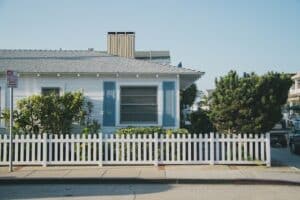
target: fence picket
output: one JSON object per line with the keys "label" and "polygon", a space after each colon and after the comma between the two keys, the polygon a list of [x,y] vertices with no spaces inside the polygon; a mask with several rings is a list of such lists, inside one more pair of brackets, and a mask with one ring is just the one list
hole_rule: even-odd
{"label": "fence picket", "polygon": [[241,134],[238,134],[238,161],[242,161],[242,141]]}
{"label": "fence picket", "polygon": [[188,134],[188,162],[191,162],[192,158],[191,159],[192,154],[191,147],[191,134]]}
{"label": "fence picket", "polygon": [[160,161],[162,161],[166,158],[164,158],[165,153],[163,153],[167,150],[165,150],[166,146],[165,148],[165,141],[164,143],[165,139],[165,135],[160,135],[159,142],[160,140]]}
{"label": "fence picket", "polygon": [[138,134],[138,159],[137,157],[138,162],[141,162],[142,161],[141,156],[141,147],[142,143],[141,136],[142,135]]}
{"label": "fence picket", "polygon": [[217,132],[216,134],[215,142],[216,146],[216,156],[215,161],[219,161],[220,160],[219,155],[220,157],[219,152],[220,154],[220,148],[219,135]]}
{"label": "fence picket", "polygon": [[255,160],[258,160],[259,158],[258,147],[259,149],[259,139],[257,134],[255,134]]}
{"label": "fence picket", "polygon": [[70,151],[71,155],[71,162],[74,162],[75,152],[75,147],[74,149],[75,144],[74,146],[75,142],[75,138],[73,133],[71,136],[71,153]]}
{"label": "fence picket", "polygon": [[[19,161],[19,135],[15,135],[14,142],[14,161],[17,162]],[[0,142],[0,162],[1,160],[1,140]],[[1,139],[1,134],[0,136],[0,141]]]}
{"label": "fence picket", "polygon": [[120,140],[119,142],[120,138],[119,135],[115,135],[116,143],[116,161],[120,161],[120,153],[119,155],[120,147]]}
{"label": "fence picket", "polygon": [[136,134],[133,134],[132,150],[132,161],[135,162],[136,160],[136,140],[135,142],[136,138]]}
{"label": "fence picket", "polygon": [[31,151],[31,161],[35,162],[36,160],[36,135],[34,134],[32,134],[32,140],[31,144],[32,148]]}
{"label": "fence picket", "polygon": [[143,141],[144,141],[143,144],[143,161],[146,162],[147,160],[147,144],[146,139],[147,141],[147,135],[142,135]]}
{"label": "fence picket", "polygon": [[181,150],[181,139],[180,134],[177,133],[176,135],[177,141],[177,150],[176,148],[177,161],[181,161],[180,155],[182,154],[180,154]]}
{"label": "fence picket", "polygon": [[176,134],[172,134],[171,139],[172,139],[171,142],[172,140],[171,147],[171,158],[174,163],[175,159],[175,136],[174,135]]}
{"label": "fence picket", "polygon": [[260,157],[261,161],[265,161],[265,140],[264,142],[265,138],[265,135],[263,134],[261,134],[260,139],[261,139],[260,142],[260,148],[261,146],[260,151],[260,155],[261,153]]}
{"label": "fence picket", "polygon": [[243,135],[244,147],[244,156],[243,160],[246,161],[248,160],[248,142],[247,141],[248,137],[247,139],[248,135],[244,133]]}
{"label": "fence picket", "polygon": [[[249,143],[249,150],[250,156],[250,160],[254,160],[253,154],[254,156],[253,151],[253,145],[255,143],[251,140]],[[251,134],[249,134],[249,138],[252,139],[253,139],[253,135]]]}
{"label": "fence picket", "polygon": [[149,153],[148,151],[149,155],[149,161],[152,162],[153,162],[153,149],[152,151],[153,147],[153,137],[151,133],[149,136]]}
{"label": "fence picket", "polygon": [[109,156],[111,161],[112,161],[116,160],[114,158],[114,150],[115,140],[113,139],[115,139],[114,135],[110,134],[112,135],[109,135],[110,140],[110,144],[109,148],[110,146],[109,152],[110,150],[110,156]]}
{"label": "fence picket", "polygon": [[130,148],[131,144],[130,146],[130,141],[131,135],[126,135],[126,161],[129,162],[130,160],[130,151],[131,149]]}
{"label": "fence picket", "polygon": [[198,161],[198,149],[197,151],[198,143],[198,139],[196,134],[193,134],[193,143],[192,141],[193,147],[193,161]]}
{"label": "fence picket", "polygon": [[226,135],[222,134],[222,144],[221,142],[222,148],[221,146],[222,151],[221,149],[222,155],[222,159],[221,157],[222,162],[225,162],[226,158],[225,160],[225,151],[226,153],[225,146],[225,136]]}
{"label": "fence picket", "polygon": [[198,153],[199,151],[199,161],[202,161],[200,162],[204,161],[203,156],[203,135],[201,134],[199,134],[198,142],[199,144],[198,143],[199,149]]}
{"label": "fence picket", "polygon": [[182,145],[182,159],[185,163],[186,159],[186,144],[187,144],[186,140],[186,136],[187,135],[183,134],[182,139],[183,140]]}
{"label": "fence picket", "polygon": [[[39,134],[37,138],[37,142],[38,140],[37,145],[37,161],[40,162],[41,162],[41,157],[42,149],[41,148],[42,144],[41,146],[42,141],[41,134]],[[17,154],[18,156],[18,151],[16,148]],[[18,144],[15,146],[18,147]],[[18,136],[17,134],[16,136]]]}
{"label": "fence picket", "polygon": [[204,144],[205,152],[204,150],[205,155],[204,160],[207,161],[208,161],[208,151],[209,153],[208,144],[208,134],[205,134],[205,140]]}
{"label": "fence picket", "polygon": [[97,143],[98,145],[97,140],[98,142],[97,134],[93,134],[92,140],[93,142],[92,141],[93,146],[92,144],[93,155],[92,159],[93,163],[96,163],[97,159]]}
{"label": "fence picket", "polygon": [[30,151],[30,141],[29,143],[30,138],[30,134],[28,134],[25,136],[26,140],[26,154],[25,152],[26,157],[25,158],[26,162],[29,162],[30,157],[29,159]]}
{"label": "fence picket", "polygon": [[170,160],[170,140],[169,142],[170,138],[168,133],[165,137],[165,142],[166,140],[165,145],[165,156],[163,162],[164,160],[167,164]]}
{"label": "fence picket", "polygon": [[91,134],[88,135],[87,148],[87,158],[88,162],[91,162],[91,143],[92,145],[91,138]]}
{"label": "fence picket", "polygon": [[52,162],[53,160],[53,140],[52,142],[53,138],[53,135],[49,135],[48,143],[49,149],[49,162]]}
{"label": "fence picket", "polygon": [[226,148],[227,146],[226,150],[227,154],[227,161],[231,161],[231,143],[230,138],[231,140],[231,135],[227,135],[226,138],[227,139],[228,139],[226,143]]}
{"label": "fence picket", "polygon": [[106,134],[105,133],[104,142],[104,161],[110,161],[108,157],[108,152],[109,140],[108,142],[109,138],[108,136],[110,135]]}
{"label": "fence picket", "polygon": [[66,137],[65,148],[65,161],[69,162],[70,161],[69,156],[70,151],[69,148],[69,143],[70,145],[69,140],[69,135],[66,135],[65,139]]}
{"label": "fence picket", "polygon": [[125,160],[125,138],[123,133],[121,136],[121,153],[122,159],[121,159],[123,163]]}
{"label": "fence picket", "polygon": [[236,140],[236,136],[234,135],[232,135],[233,140],[234,139],[232,143],[233,150],[232,154],[232,158],[234,159],[231,159],[235,162],[237,159],[236,158],[237,152],[236,151],[236,147],[238,142]]}
{"label": "fence picket", "polygon": [[7,146],[8,138],[6,134],[5,133],[4,138],[3,153],[3,161],[6,162],[8,161],[8,153],[7,148],[8,144]]}
{"label": "fence picket", "polygon": [[76,161],[79,162],[81,161],[80,154],[80,150],[81,142],[80,144],[81,139],[80,135],[77,135],[76,140]]}

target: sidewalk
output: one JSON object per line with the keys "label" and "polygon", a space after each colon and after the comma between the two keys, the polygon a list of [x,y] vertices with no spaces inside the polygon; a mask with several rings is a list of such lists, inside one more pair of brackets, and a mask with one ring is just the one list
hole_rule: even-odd
{"label": "sidewalk", "polygon": [[10,173],[8,171],[8,167],[0,167],[0,184],[6,183],[48,183],[52,182],[57,183],[88,183],[91,181],[99,183],[103,183],[107,182],[114,183],[125,183],[129,182],[144,183],[215,183],[219,184],[224,183],[235,183],[239,182],[248,183],[286,184],[293,184],[300,185],[300,171],[298,168],[284,167],[274,167],[268,168],[264,166],[238,166],[216,165],[212,166],[208,165],[187,165],[183,166],[161,166],[157,167],[151,166],[106,166],[102,167],[92,166],[71,166],[29,167],[15,167],[14,172]]}

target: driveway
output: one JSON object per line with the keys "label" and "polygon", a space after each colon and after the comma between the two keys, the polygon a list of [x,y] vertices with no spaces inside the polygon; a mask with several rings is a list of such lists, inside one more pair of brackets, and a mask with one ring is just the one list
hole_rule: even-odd
{"label": "driveway", "polygon": [[272,148],[271,151],[272,165],[283,165],[292,167],[296,167],[296,168],[300,169],[300,155],[292,154],[289,150],[289,148]]}

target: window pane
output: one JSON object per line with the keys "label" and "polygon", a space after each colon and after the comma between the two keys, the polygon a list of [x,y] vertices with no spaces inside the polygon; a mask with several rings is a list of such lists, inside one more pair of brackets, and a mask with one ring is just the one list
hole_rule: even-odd
{"label": "window pane", "polygon": [[59,95],[59,88],[42,88],[42,95],[48,95],[52,94]]}
{"label": "window pane", "polygon": [[121,100],[121,104],[154,104],[155,106],[156,102],[156,96],[122,96]]}
{"label": "window pane", "polygon": [[155,95],[156,97],[156,91],[157,91],[156,87],[139,87],[125,86],[127,87],[122,87],[121,90],[121,96],[126,95],[132,95],[136,96],[140,95],[138,96]]}
{"label": "window pane", "polygon": [[120,119],[120,123],[157,123],[157,87],[150,86],[144,87],[137,87],[127,86],[125,87],[121,87],[121,92]]}

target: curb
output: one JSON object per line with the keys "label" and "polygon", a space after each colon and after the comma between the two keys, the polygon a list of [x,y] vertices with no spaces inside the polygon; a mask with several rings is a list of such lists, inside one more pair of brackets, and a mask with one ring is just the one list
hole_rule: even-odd
{"label": "curb", "polygon": [[214,184],[218,185],[222,184],[235,185],[287,185],[300,186],[300,182],[284,180],[257,179],[154,179],[132,178],[2,178],[0,181],[0,185],[4,185],[27,184]]}

